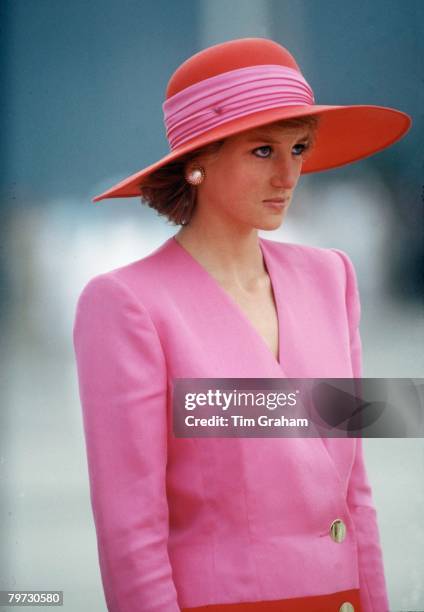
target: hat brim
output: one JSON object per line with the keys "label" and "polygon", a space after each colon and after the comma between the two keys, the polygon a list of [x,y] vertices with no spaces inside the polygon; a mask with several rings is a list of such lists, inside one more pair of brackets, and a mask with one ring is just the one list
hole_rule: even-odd
{"label": "hat brim", "polygon": [[411,117],[403,112],[392,108],[369,105],[336,106],[315,105],[268,109],[229,121],[195,138],[166,155],[158,161],[126,178],[92,199],[94,203],[104,199],[141,196],[140,185],[151,173],[184,155],[214,141],[279,120],[312,115],[320,115],[320,122],[315,143],[302,166],[301,174],[317,172],[342,166],[370,156],[390,146],[404,136],[410,128],[412,121]]}

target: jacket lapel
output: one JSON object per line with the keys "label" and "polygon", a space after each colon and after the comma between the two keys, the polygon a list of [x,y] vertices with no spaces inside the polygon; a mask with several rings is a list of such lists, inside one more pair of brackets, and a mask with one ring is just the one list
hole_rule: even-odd
{"label": "jacket lapel", "polygon": [[[281,311],[282,307],[280,293],[274,273],[274,268],[266,249],[260,241],[260,244],[266,268],[269,274],[275,300],[278,320],[279,348],[279,357],[277,361],[264,340],[232,297],[194,257],[172,237],[169,242],[175,256],[180,259],[186,271],[186,278],[193,282],[197,282],[206,299],[221,311],[223,321],[227,322],[225,333],[235,337],[243,337],[245,345],[249,347],[250,351],[259,356],[255,359],[256,365],[256,371],[251,377],[282,378],[288,377],[281,363],[282,345]],[[199,301],[203,296],[199,295]],[[263,370],[267,371],[266,375]],[[261,367],[262,363],[265,367]]]}

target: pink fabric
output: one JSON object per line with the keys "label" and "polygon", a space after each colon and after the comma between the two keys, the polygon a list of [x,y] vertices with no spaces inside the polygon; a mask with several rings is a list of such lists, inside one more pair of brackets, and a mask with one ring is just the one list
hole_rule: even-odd
{"label": "pink fabric", "polygon": [[[91,501],[97,534],[99,562],[109,612],[173,612],[196,606],[313,596],[360,588],[362,612],[389,612],[376,513],[364,463],[361,439],[239,439],[217,438],[175,439],[172,433],[172,383],[175,378],[361,377],[360,306],[354,269],[347,255],[335,249],[322,249],[261,239],[260,243],[275,294],[279,321],[280,349],[278,361],[234,301],[191,255],[171,237],[149,256],[91,279],[82,291],[77,306],[74,335],[90,480]],[[333,542],[328,529],[335,518],[342,518],[348,529],[342,543]]]}
{"label": "pink fabric", "polygon": [[262,110],[284,106],[314,105],[313,91],[302,75],[294,69],[278,65],[259,65],[229,71],[203,80],[184,89],[168,99],[163,103],[164,119],[169,143],[172,150],[198,135],[230,120]]}

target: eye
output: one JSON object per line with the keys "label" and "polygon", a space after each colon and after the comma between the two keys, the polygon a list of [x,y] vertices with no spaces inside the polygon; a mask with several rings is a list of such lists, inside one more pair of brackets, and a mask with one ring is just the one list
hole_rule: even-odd
{"label": "eye", "polygon": [[296,145],[295,144],[294,148],[299,147],[301,147],[301,150],[299,154],[296,154],[297,157],[301,155],[307,151],[309,149],[310,145],[309,143],[300,143]]}
{"label": "eye", "polygon": [[253,150],[253,154],[254,154],[261,158],[266,158],[270,156],[266,154],[265,155],[259,154],[257,154],[257,152],[272,151],[272,147],[267,145],[268,146],[262,146],[257,148]]}
{"label": "eye", "polygon": [[[273,150],[272,146],[266,145],[254,149],[252,152],[255,156],[265,159],[269,158]],[[310,142],[300,143],[294,145],[293,150],[297,149],[297,152],[294,152],[295,157],[299,157],[307,151],[310,147]]]}

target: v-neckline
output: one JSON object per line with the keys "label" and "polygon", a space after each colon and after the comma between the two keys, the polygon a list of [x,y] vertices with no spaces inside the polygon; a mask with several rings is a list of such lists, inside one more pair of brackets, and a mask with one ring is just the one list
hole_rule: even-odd
{"label": "v-neckline", "polygon": [[226,302],[229,307],[233,310],[262,345],[278,368],[283,369],[282,362],[282,346],[281,339],[282,335],[281,306],[280,297],[271,262],[266,251],[266,247],[262,238],[258,238],[265,268],[269,278],[276,311],[278,332],[278,360],[262,336],[236,301],[213,276],[187,249],[176,240],[175,236],[171,236],[171,240],[197,267],[213,284]]}

